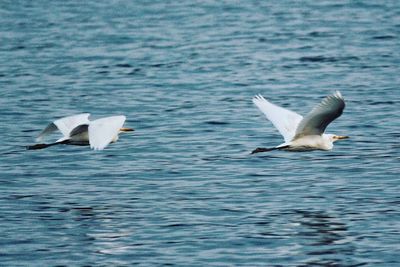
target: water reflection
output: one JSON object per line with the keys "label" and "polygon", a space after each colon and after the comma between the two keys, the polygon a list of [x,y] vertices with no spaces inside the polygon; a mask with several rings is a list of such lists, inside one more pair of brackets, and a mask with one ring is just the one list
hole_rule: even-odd
{"label": "water reflection", "polygon": [[355,251],[352,241],[351,234],[348,230],[348,226],[337,217],[325,211],[294,210],[294,213],[300,216],[296,218],[300,228],[297,234],[298,239],[302,241],[302,245],[305,249],[307,255],[310,256],[301,266],[357,266],[351,259]]}

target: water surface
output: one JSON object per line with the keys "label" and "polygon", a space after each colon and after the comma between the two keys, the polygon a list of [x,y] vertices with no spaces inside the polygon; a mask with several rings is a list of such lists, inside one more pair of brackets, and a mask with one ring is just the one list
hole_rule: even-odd
{"label": "water surface", "polygon": [[[0,113],[1,117],[0,206],[0,262],[6,266],[234,266],[399,266],[400,202],[399,103],[399,53],[400,7],[397,1],[313,1],[268,3],[264,1],[229,2],[207,1],[192,2],[154,1],[44,1],[3,1],[0,10]],[[297,153],[278,151],[250,156],[249,152],[260,146],[271,147],[282,142],[280,135],[251,102],[253,95],[260,93],[273,102],[304,115],[325,96],[336,90],[341,90],[347,104],[344,114],[328,128],[328,132],[352,136],[349,140],[336,143],[333,151]],[[28,151],[24,149],[48,122],[60,117],[89,111],[93,118],[121,114],[127,115],[126,126],[137,129],[133,134],[126,134],[104,151],[92,151],[86,147],[58,146],[39,151]]]}

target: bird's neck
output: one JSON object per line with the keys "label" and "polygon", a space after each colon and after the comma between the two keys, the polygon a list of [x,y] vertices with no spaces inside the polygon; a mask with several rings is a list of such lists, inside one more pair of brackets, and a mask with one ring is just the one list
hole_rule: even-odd
{"label": "bird's neck", "polygon": [[333,141],[331,135],[327,134],[322,134],[322,138],[324,142],[323,142],[325,147],[326,147],[327,150],[331,150],[333,147]]}

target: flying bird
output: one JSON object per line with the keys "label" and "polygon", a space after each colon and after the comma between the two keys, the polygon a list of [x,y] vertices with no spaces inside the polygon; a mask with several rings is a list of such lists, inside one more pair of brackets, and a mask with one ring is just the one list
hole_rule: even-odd
{"label": "flying bird", "polygon": [[107,117],[91,121],[89,119],[90,113],[83,113],[58,119],[48,125],[39,135],[36,139],[37,142],[42,142],[46,136],[58,130],[62,133],[63,136],[55,142],[50,144],[42,143],[26,147],[29,149],[42,149],[47,147],[61,144],[74,145],[79,145],[83,146],[88,145],[95,150],[103,150],[110,143],[118,141],[118,134],[122,132],[135,131],[131,128],[124,128],[123,125],[126,119],[124,115]]}
{"label": "flying bird", "polygon": [[260,152],[264,152],[274,150],[301,151],[322,150],[332,150],[334,141],[350,138],[347,136],[343,136],[332,134],[324,134],[325,130],[330,123],[341,115],[345,107],[345,102],[340,92],[336,91],[333,95],[328,96],[304,117],[294,112],[276,105],[268,101],[263,96],[258,95],[253,98],[253,102],[264,114],[267,118],[278,130],[283,137],[285,142],[273,148],[258,148],[252,151],[252,154]]}

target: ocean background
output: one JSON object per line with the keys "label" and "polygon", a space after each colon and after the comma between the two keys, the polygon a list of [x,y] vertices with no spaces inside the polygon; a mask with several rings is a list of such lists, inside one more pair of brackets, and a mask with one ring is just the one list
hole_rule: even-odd
{"label": "ocean background", "polygon": [[[400,266],[400,39],[400,2],[395,0],[315,1],[102,1],[20,1],[2,0],[0,6],[0,266],[381,266]],[[304,115],[325,97],[339,89],[347,103],[344,114],[328,127],[328,132],[352,137],[335,144],[334,150],[299,153],[279,151],[249,155],[254,148],[279,145],[283,138],[251,101],[254,95],[261,94],[272,102]],[[122,114],[128,116],[125,126],[136,128],[135,132],[121,135],[120,140],[101,151],[92,151],[88,147],[56,146],[34,152],[25,149],[48,123],[59,117],[88,112],[95,118]]]}

